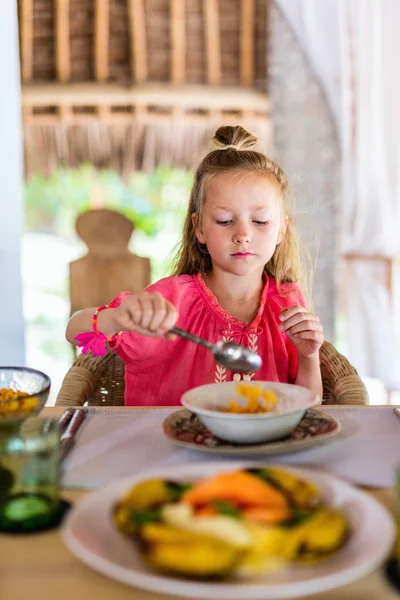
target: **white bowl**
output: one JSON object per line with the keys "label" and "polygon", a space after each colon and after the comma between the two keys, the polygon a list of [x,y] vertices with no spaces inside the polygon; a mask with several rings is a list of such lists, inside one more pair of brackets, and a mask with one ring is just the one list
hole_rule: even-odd
{"label": "white bowl", "polygon": [[289,434],[301,420],[307,409],[320,405],[321,399],[312,391],[296,385],[273,382],[247,381],[242,383],[259,386],[264,390],[271,390],[276,394],[278,401],[276,408],[273,412],[250,414],[221,412],[223,408],[227,408],[231,399],[235,397],[241,404],[245,403],[245,399],[239,396],[236,391],[237,382],[227,382],[203,385],[192,389],[184,393],[181,399],[182,405],[191,412],[197,414],[208,430],[221,439],[232,442],[244,444],[272,441],[283,437]]}

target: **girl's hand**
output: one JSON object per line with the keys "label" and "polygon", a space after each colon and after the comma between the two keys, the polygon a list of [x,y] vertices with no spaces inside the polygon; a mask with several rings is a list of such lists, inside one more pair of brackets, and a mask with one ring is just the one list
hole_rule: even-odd
{"label": "girl's hand", "polygon": [[175,325],[178,318],[178,314],[174,306],[159,293],[140,292],[140,293],[130,295],[125,298],[118,307],[113,310],[112,317],[117,330],[134,331],[147,336],[165,336],[172,340],[176,336],[168,335],[168,331]]}
{"label": "girl's hand", "polygon": [[281,324],[278,329],[285,331],[289,338],[294,344],[297,350],[298,356],[307,359],[315,357],[318,353],[321,346],[324,340],[323,329],[318,317],[312,313],[308,312],[307,309],[301,306],[295,306],[288,309],[284,309],[280,315]]}

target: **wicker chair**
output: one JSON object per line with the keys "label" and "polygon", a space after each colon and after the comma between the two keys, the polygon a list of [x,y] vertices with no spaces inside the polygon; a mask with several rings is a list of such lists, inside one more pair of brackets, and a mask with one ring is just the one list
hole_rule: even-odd
{"label": "wicker chair", "polygon": [[[102,358],[89,355],[82,355],[78,356],[64,378],[56,403],[63,406],[80,406],[86,403],[90,406],[124,406],[124,362],[113,352],[109,351]],[[330,342],[324,342],[320,351],[320,357],[323,386],[323,404],[362,405],[368,404],[368,394],[365,386],[355,370],[344,356],[339,353]]]}

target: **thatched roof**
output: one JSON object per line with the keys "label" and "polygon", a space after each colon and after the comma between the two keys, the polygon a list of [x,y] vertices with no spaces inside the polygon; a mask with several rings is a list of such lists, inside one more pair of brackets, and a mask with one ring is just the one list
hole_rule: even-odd
{"label": "thatched roof", "polygon": [[163,161],[189,167],[215,126],[227,121],[240,123],[257,132],[265,139],[269,134],[268,106],[266,93],[267,71],[267,0],[99,0],[18,0],[25,142],[25,164],[27,174],[36,171],[48,174],[57,164],[75,165],[88,160],[99,166],[111,166],[125,172],[135,168],[151,168]]}

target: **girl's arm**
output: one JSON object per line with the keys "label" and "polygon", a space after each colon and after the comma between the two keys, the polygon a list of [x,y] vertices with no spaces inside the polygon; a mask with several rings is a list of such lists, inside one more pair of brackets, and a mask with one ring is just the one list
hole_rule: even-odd
{"label": "girl's arm", "polygon": [[280,316],[281,324],[278,329],[285,332],[296,348],[298,356],[298,373],[295,383],[312,390],[322,398],[322,381],[320,369],[319,354],[319,350],[324,340],[323,329],[318,317],[302,306],[294,306],[282,311]]}
{"label": "girl's arm", "polygon": [[299,357],[297,379],[296,377],[295,384],[308,388],[314,392],[322,399],[323,388],[320,367],[319,354],[316,357],[308,358]]}
{"label": "girl's arm", "polygon": [[[80,333],[88,332],[92,331],[92,321],[96,308],[88,308],[74,314],[70,319],[68,323],[65,336],[68,342],[75,345],[79,344],[74,338]],[[116,309],[110,308],[99,312],[97,319],[97,328],[107,337],[111,337],[122,329],[114,322],[113,315]]]}
{"label": "girl's arm", "polygon": [[[141,292],[127,295],[118,307],[106,309],[99,312],[97,319],[97,329],[108,338],[121,331],[132,331],[149,336],[165,336],[175,324],[178,318],[178,314],[174,306],[160,294],[156,293]],[[81,311],[72,316],[67,326],[66,337],[70,343],[77,344],[75,337],[80,333],[92,331],[92,319],[96,308],[90,308]]]}

